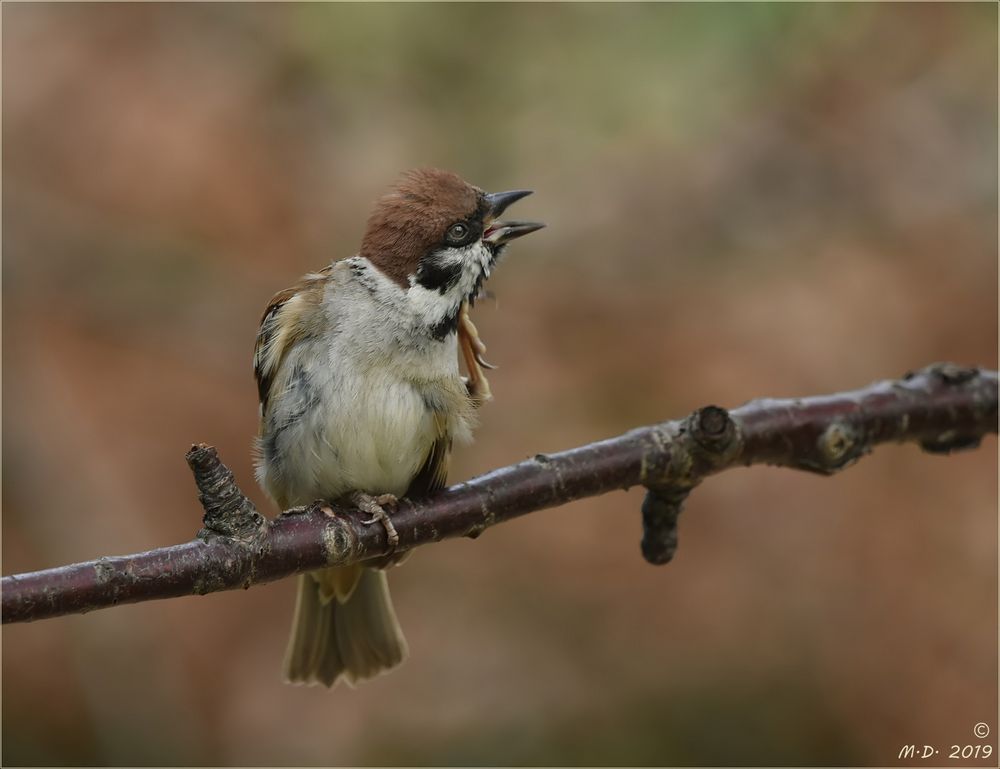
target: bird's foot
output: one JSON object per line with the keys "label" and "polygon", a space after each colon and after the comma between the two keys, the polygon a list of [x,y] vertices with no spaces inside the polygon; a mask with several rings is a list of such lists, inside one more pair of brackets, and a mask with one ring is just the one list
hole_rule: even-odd
{"label": "bird's foot", "polygon": [[479,336],[478,331],[470,317],[468,303],[464,303],[460,308],[458,330],[459,344],[468,374],[463,380],[469,395],[478,406],[492,399],[490,386],[483,369],[495,369],[496,367],[485,360],[483,356],[487,348]]}
{"label": "bird's foot", "polygon": [[372,516],[369,520],[362,520],[362,524],[369,525],[379,522],[385,529],[390,548],[395,549],[399,543],[398,534],[385,508],[394,509],[398,503],[398,498],[391,494],[384,494],[376,496],[357,491],[349,495],[350,502],[360,510]]}

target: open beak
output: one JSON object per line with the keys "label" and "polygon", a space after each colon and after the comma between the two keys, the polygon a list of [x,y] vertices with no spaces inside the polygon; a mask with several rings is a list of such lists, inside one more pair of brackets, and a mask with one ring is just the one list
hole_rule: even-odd
{"label": "open beak", "polygon": [[513,203],[531,194],[532,190],[515,190],[511,191],[485,194],[488,207],[486,218],[486,227],[483,238],[487,242],[497,245],[502,244],[545,227],[544,223],[512,221],[508,222],[498,221],[498,217]]}

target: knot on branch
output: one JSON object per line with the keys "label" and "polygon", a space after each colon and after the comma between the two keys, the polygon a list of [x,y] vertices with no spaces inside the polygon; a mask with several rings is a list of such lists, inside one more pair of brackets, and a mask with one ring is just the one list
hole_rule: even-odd
{"label": "knot on branch", "polygon": [[657,426],[651,431],[652,443],[644,455],[640,482],[648,488],[679,487],[693,488],[707,475],[731,462],[741,449],[742,439],[739,427],[726,409],[710,404],[693,412],[680,422],[665,423]]}
{"label": "knot on branch", "polygon": [[359,521],[358,510],[334,502],[318,500],[309,505],[289,509],[282,512],[275,520],[272,526],[272,534],[281,537],[298,527],[318,533],[319,543],[327,566],[346,565],[365,558],[367,553],[359,535],[359,529],[365,528]]}
{"label": "knot on branch", "polygon": [[324,521],[325,525],[322,530],[323,545],[326,555],[327,563],[331,565],[337,565],[348,562],[353,558],[357,556],[360,551],[358,539],[353,528],[345,523],[339,520]]}
{"label": "knot on branch", "polygon": [[[997,406],[994,381],[994,391],[991,397],[977,398],[977,405],[982,412],[980,422],[973,430],[949,429],[920,442],[921,449],[929,453],[946,454],[956,451],[977,448],[980,444],[985,431],[981,429],[983,423],[989,424],[988,430],[997,432]],[[983,388],[982,370],[975,367],[964,367],[946,361],[932,364],[917,372],[908,372],[903,379],[907,381],[922,375],[931,382],[939,382],[948,387],[972,391]]]}
{"label": "knot on branch", "polygon": [[857,461],[863,456],[870,451],[870,447],[864,437],[855,426],[844,420],[832,422],[821,434],[817,440],[816,446],[821,462],[817,465],[811,468],[825,474],[832,474],[847,467]]}
{"label": "knot on branch", "polygon": [[949,385],[961,385],[976,379],[981,371],[977,368],[960,366],[949,362],[936,362],[916,372],[910,371],[903,376],[904,381],[910,380],[920,375],[924,375],[932,379],[936,378]]}
{"label": "knot on branch", "polygon": [[710,405],[697,410],[688,418],[691,435],[700,447],[714,454],[721,454],[732,444],[736,435],[736,427],[727,410],[718,406]]}
{"label": "knot on branch", "polygon": [[641,542],[642,556],[651,564],[662,565],[672,560],[678,544],[678,519],[688,496],[706,475],[728,464],[740,450],[741,440],[739,428],[726,409],[712,405],[694,411],[674,430],[669,424],[661,433],[654,434],[656,446],[644,464],[643,481],[647,491],[642,507],[643,536]]}
{"label": "knot on branch", "polygon": [[204,510],[203,522],[205,527],[199,534],[200,539],[206,539],[213,534],[222,535],[249,544],[262,538],[266,534],[267,523],[249,499],[240,490],[231,471],[219,458],[216,448],[203,444],[191,446],[185,457],[193,473],[199,492],[199,500]]}

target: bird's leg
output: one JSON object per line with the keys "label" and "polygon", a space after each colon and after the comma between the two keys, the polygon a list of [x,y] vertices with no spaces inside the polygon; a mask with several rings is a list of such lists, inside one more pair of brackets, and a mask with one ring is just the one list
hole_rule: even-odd
{"label": "bird's leg", "polygon": [[363,524],[370,525],[377,522],[381,523],[385,530],[390,548],[395,549],[399,542],[398,534],[388,514],[384,508],[386,507],[395,508],[398,503],[397,497],[391,494],[385,494],[374,496],[356,490],[348,496],[350,503],[362,511],[372,516],[369,520],[362,520]]}
{"label": "bird's leg", "polygon": [[483,356],[487,348],[480,338],[478,332],[469,315],[469,304],[465,301],[460,308],[458,327],[458,339],[464,362],[469,375],[465,380],[466,388],[475,405],[479,406],[493,398],[488,381],[483,371],[484,368],[492,369],[496,367],[486,362]]}

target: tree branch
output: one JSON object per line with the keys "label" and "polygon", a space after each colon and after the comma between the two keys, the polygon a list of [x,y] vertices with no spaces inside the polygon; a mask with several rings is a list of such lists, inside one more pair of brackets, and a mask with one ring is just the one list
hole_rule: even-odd
{"label": "tree branch", "polygon": [[[533,511],[639,484],[649,489],[642,509],[644,557],[652,563],[666,563],[677,548],[677,518],[687,496],[705,477],[732,467],[763,463],[832,475],[884,442],[918,442],[925,451],[941,453],[978,446],[983,434],[997,432],[998,372],[936,364],[899,380],[882,382],[852,392],[798,399],[753,401],[730,412],[713,405],[697,410],[686,418],[632,430],[625,435],[551,455],[541,455],[448,488],[419,504],[403,500],[392,517],[403,550],[457,536],[476,537],[490,526]],[[289,510],[268,523],[243,494],[213,448],[199,444],[187,453],[205,512],[205,527],[192,542],[127,556],[114,557],[2,578],[2,622],[30,621],[132,602],[248,587],[309,570],[383,558],[391,553],[383,526],[365,524],[357,511],[331,505],[332,515],[317,507]]]}

